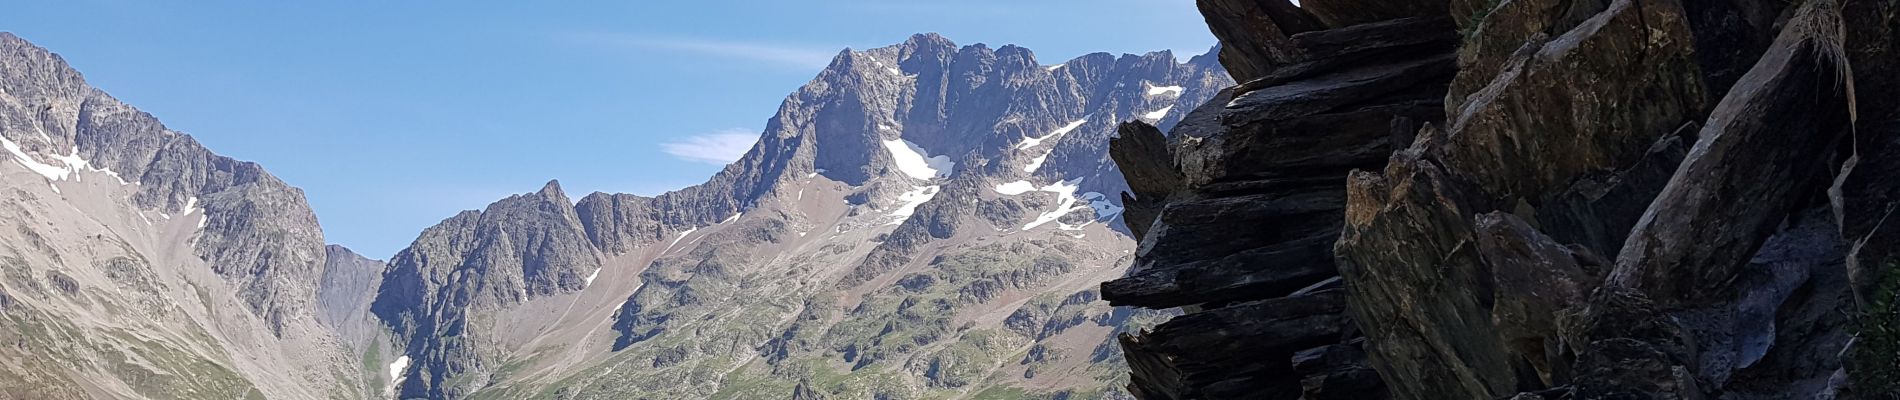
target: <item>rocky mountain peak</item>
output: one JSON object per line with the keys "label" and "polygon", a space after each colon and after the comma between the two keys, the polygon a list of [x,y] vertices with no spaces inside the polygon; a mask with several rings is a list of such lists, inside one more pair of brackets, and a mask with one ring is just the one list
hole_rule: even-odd
{"label": "rocky mountain peak", "polygon": [[[454,397],[524,382],[494,382],[494,373],[526,339],[468,340],[460,337],[507,337],[512,331],[483,328],[503,319],[573,318],[584,313],[611,319],[614,336],[551,351],[608,351],[618,355],[648,357],[659,367],[711,355],[735,356],[710,349],[673,349],[663,346],[697,330],[695,320],[727,321],[749,313],[783,308],[757,303],[815,296],[854,298],[888,290],[894,271],[926,268],[985,239],[1008,244],[1023,257],[1056,241],[1075,242],[1049,249],[1104,265],[1129,242],[1108,222],[1120,208],[1107,193],[1120,193],[1122,181],[1105,154],[1116,123],[1133,118],[1167,126],[1184,110],[1230,82],[1217,67],[1179,63],[1168,51],[1121,57],[1096,53],[1073,60],[1070,67],[1042,65],[1033,52],[1020,46],[958,45],[938,34],[918,34],[895,46],[842,51],[813,80],[786,98],[752,150],[702,184],[653,197],[595,192],[569,207],[555,182],[534,194],[508,197],[477,213],[445,220],[392,260],[375,309],[404,336],[409,358],[421,363],[403,381],[402,394]],[[1071,259],[1025,263],[1005,287],[986,283],[960,307],[989,303],[1006,291],[1035,290],[1065,274],[1114,272],[1076,268]],[[745,320],[747,328],[728,333],[764,343],[770,321]],[[523,314],[549,303],[571,303],[584,309],[559,315]],[[895,354],[850,359],[868,365]]]}

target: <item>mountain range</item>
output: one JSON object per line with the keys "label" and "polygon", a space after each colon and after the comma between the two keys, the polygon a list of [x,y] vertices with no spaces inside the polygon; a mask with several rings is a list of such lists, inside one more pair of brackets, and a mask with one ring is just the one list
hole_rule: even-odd
{"label": "mountain range", "polygon": [[57,56],[8,33],[0,36],[0,134],[5,139],[6,229],[0,231],[0,313],[3,317],[0,392],[35,398],[966,398],[1123,398],[1127,376],[1114,336],[1166,317],[1167,313],[1113,309],[1101,301],[1097,283],[1125,275],[1135,244],[1120,221],[1127,184],[1109,159],[1108,142],[1121,122],[1137,120],[1166,127],[1233,82],[1211,53],[1181,62],[1168,52],[1115,56],[1103,52],[1048,65],[1024,47],[959,46],[937,34],[919,34],[896,46],[840,52],[817,77],[786,98],[752,149],[704,183],[653,197],[603,192],[572,198],[556,183],[446,218],[385,262],[327,245],[303,193],[253,164],[214,154],[184,134],[94,88]]}

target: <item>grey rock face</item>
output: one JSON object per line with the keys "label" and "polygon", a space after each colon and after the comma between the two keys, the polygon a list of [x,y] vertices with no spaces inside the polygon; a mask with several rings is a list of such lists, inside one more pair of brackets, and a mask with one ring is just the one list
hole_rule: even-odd
{"label": "grey rock face", "polygon": [[257,165],[213,154],[188,136],[170,130],[153,117],[124,104],[91,87],[59,57],[6,32],[0,35],[0,83],[6,95],[20,101],[4,109],[5,136],[27,152],[48,156],[76,156],[86,161],[87,167],[112,171],[124,180],[137,183],[133,201],[139,207],[183,215],[189,206],[202,207],[207,220],[204,234],[193,246],[193,251],[234,284],[240,286],[245,304],[256,314],[270,321],[279,335],[290,319],[308,316],[324,255],[322,233],[301,191],[282,182]]}
{"label": "grey rock face", "polygon": [[376,290],[379,286],[386,266],[383,262],[362,257],[349,249],[338,245],[328,245],[326,249],[325,266],[318,287],[317,303],[318,307],[317,321],[336,332],[338,337],[354,344],[353,348],[361,348],[376,336],[375,326],[380,325],[369,312],[369,306],[376,297]]}
{"label": "grey rock face", "polygon": [[391,261],[372,309],[374,313],[397,331],[411,357],[421,361],[421,368],[410,368],[401,389],[402,396],[458,397],[474,389],[443,384],[458,374],[494,368],[470,333],[469,326],[483,312],[518,304],[535,298],[581,289],[587,276],[601,266],[601,255],[591,244],[573,205],[555,181],[535,193],[512,196],[492,204],[481,212],[466,212],[430,229]]}

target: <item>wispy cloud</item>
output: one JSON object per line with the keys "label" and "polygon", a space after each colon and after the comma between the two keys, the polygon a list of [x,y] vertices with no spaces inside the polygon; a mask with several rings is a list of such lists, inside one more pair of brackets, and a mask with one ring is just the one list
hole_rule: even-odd
{"label": "wispy cloud", "polygon": [[745,129],[729,129],[693,136],[660,145],[663,151],[683,160],[718,165],[724,165],[737,160],[750,150],[759,138],[757,134]]}
{"label": "wispy cloud", "polygon": [[843,47],[831,48],[816,46],[761,42],[737,41],[703,38],[651,36],[621,33],[587,32],[575,32],[562,35],[567,39],[589,45],[609,47],[625,50],[683,53],[724,58],[765,62],[781,66],[814,69],[824,68]]}

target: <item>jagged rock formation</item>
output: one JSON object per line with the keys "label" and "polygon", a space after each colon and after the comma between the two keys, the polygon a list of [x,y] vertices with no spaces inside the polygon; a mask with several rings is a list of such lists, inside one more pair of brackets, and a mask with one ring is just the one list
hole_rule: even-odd
{"label": "jagged rock formation", "polygon": [[[1383,396],[1379,381],[1358,355],[1363,341],[1345,315],[1347,297],[1341,293],[1333,249],[1345,215],[1347,188],[1341,184],[1353,169],[1381,167],[1392,150],[1409,143],[1404,133],[1423,123],[1442,120],[1440,99],[1452,75],[1453,24],[1444,17],[1410,17],[1279,36],[1233,40],[1281,43],[1289,56],[1272,60],[1259,77],[1223,92],[1222,96],[1192,112],[1174,131],[1167,152],[1121,150],[1138,132],[1151,130],[1134,121],[1116,146],[1117,161],[1124,170],[1154,170],[1155,158],[1172,154],[1169,166],[1186,178],[1172,187],[1131,182],[1135,199],[1163,199],[1164,204],[1148,226],[1131,276],[1103,284],[1103,296],[1114,304],[1154,308],[1189,307],[1200,311],[1165,323],[1151,332],[1126,335],[1122,340],[1135,376],[1131,391],[1144,398],[1297,398],[1304,394],[1322,398],[1358,398]],[[1204,11],[1218,14],[1227,10],[1204,3]],[[1228,347],[1242,344],[1249,347],[1243,352]],[[1297,367],[1294,354],[1305,354]]]}
{"label": "jagged rock formation", "polygon": [[[1900,136],[1895,124],[1895,5],[1887,3],[1626,0],[1598,2],[1508,1],[1378,8],[1350,1],[1308,1],[1305,9],[1269,2],[1199,1],[1232,69],[1253,78],[1202,108],[1219,122],[1183,121],[1163,151],[1153,149],[1159,134],[1127,129],[1113,152],[1132,180],[1132,203],[1154,211],[1131,277],[1103,284],[1103,296],[1116,304],[1185,308],[1191,313],[1122,341],[1134,372],[1131,391],[1144,398],[1328,398],[1329,369],[1295,368],[1313,356],[1285,356],[1302,346],[1363,344],[1364,356],[1339,363],[1379,371],[1340,388],[1382,385],[1393,398],[1648,399],[1885,398],[1895,397],[1899,272],[1890,249],[1895,187],[1885,155]],[[1442,114],[1381,115],[1317,132],[1299,128],[1336,107],[1443,98]],[[1314,34],[1340,37],[1327,43],[1373,44],[1459,33],[1454,67],[1439,47],[1342,59],[1311,44]],[[1321,342],[1278,344],[1335,327],[1326,309],[1289,306],[1326,299],[1326,282],[1294,293],[1289,290],[1330,274],[1336,264],[1352,326]],[[1413,19],[1446,21],[1431,33],[1391,34]],[[1308,257],[1289,251],[1302,238],[1326,242],[1326,254]],[[1229,342],[1274,344],[1246,352],[1214,351]],[[1307,143],[1299,152],[1250,150],[1279,143]],[[1321,213],[1328,221],[1282,222],[1303,212]],[[1280,189],[1302,177],[1316,178],[1302,191]],[[1261,189],[1263,196],[1232,195],[1229,188]],[[1315,161],[1359,171],[1335,175]],[[1236,28],[1232,20],[1284,25]],[[1350,89],[1384,79],[1377,92]],[[1318,70],[1352,78],[1331,80],[1308,71]],[[1304,322],[1289,320],[1288,310],[1304,310]]]}
{"label": "jagged rock formation", "polygon": [[381,269],[339,248],[326,250],[315,217],[299,192],[254,164],[214,154],[187,135],[168,129],[154,118],[91,87],[58,56],[8,33],[0,35],[0,190],[0,326],[0,398],[374,398],[364,383],[375,376],[356,362],[374,343],[378,325],[361,316],[362,296]]}
{"label": "jagged rock formation", "polygon": [[556,184],[453,217],[426,231],[392,260],[372,310],[393,328],[408,364],[390,364],[402,397],[888,398],[997,397],[1125,398],[1113,333],[1152,321],[1160,313],[1116,311],[1100,301],[1093,283],[1121,275],[1132,243],[1112,219],[1123,207],[1105,194],[1126,190],[1120,173],[1105,161],[1116,122],[1133,119],[1169,127],[1230,82],[1211,54],[1180,63],[1168,52],[1134,55],[1093,54],[1048,66],[1023,47],[958,46],[938,35],[917,35],[901,45],[840,53],[817,78],[786,99],[753,149],[703,184],[653,197],[595,193],[572,203]]}

